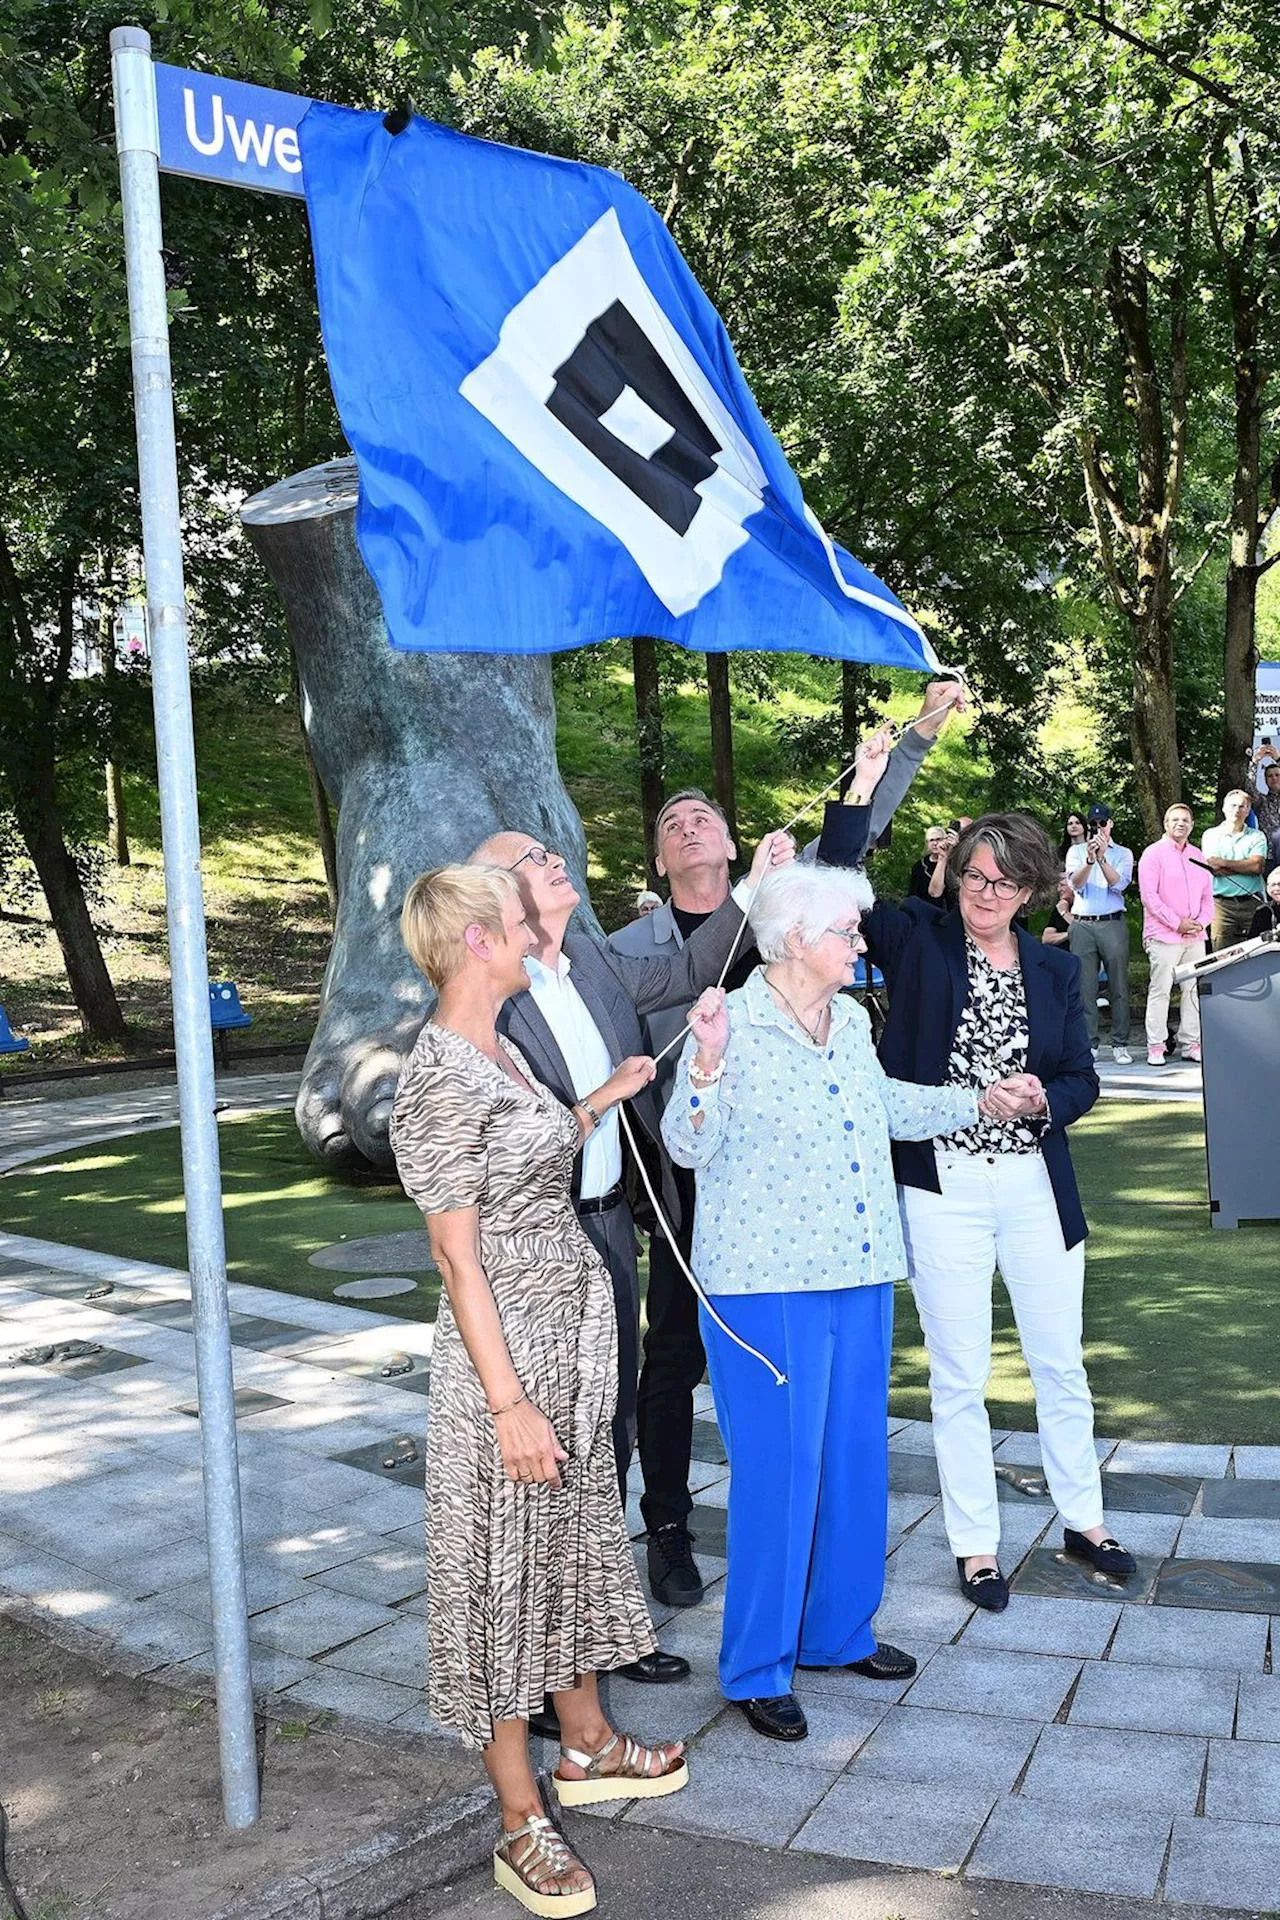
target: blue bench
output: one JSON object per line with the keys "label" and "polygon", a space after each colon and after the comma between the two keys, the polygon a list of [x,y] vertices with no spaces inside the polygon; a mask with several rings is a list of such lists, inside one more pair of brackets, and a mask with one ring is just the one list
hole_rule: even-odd
{"label": "blue bench", "polygon": [[[0,1055],[20,1054],[29,1050],[30,1044],[28,1038],[13,1034],[5,1008],[0,1005]],[[3,1078],[0,1078],[0,1096],[3,1096],[4,1087]]]}
{"label": "blue bench", "polygon": [[210,982],[209,987],[211,1025],[218,1050],[219,1061],[224,1069],[229,1067],[229,1046],[228,1035],[230,1031],[250,1027],[253,1019],[242,1007],[237,986],[232,982]]}

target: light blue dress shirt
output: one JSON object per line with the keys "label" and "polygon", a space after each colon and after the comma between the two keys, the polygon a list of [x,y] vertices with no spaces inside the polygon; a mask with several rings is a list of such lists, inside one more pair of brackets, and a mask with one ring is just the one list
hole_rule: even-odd
{"label": "light blue dress shirt", "polygon": [[[1095,862],[1085,884],[1075,893],[1074,911],[1082,917],[1099,917],[1123,911],[1125,907],[1123,892],[1131,882],[1134,863],[1132,851],[1114,843],[1106,851],[1106,862],[1119,877],[1119,887],[1112,888],[1101,874],[1099,863]],[[1068,848],[1065,864],[1066,875],[1070,878],[1086,864],[1088,850],[1081,843]]]}
{"label": "light blue dress shirt", "polygon": [[835,996],[827,1042],[816,1046],[777,1007],[759,968],[726,1001],[731,1030],[721,1078],[706,1090],[692,1086],[687,1069],[697,1049],[693,1035],[686,1041],[663,1123],[663,1138],[674,1161],[697,1171],[692,1268],[708,1295],[820,1291],[881,1284],[907,1276],[907,1268],[890,1153],[890,1138],[921,1140],[975,1124],[978,1095],[971,1089],[926,1086],[887,1078],[875,1054],[867,1011],[847,994]]}

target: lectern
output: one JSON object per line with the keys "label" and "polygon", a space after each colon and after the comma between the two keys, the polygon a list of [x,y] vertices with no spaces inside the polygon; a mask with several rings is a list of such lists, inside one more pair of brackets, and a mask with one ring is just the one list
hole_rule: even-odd
{"label": "lectern", "polygon": [[1270,934],[1217,952],[1177,972],[1179,985],[1195,981],[1199,995],[1202,1033],[1202,1073],[1210,1213],[1214,1227],[1234,1228],[1243,1220],[1280,1220],[1280,1127],[1275,1119],[1274,1090],[1280,1083],[1280,943]]}

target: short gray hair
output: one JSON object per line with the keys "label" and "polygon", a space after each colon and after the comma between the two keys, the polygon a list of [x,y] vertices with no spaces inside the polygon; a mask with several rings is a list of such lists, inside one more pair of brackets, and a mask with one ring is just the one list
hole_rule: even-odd
{"label": "short gray hair", "polygon": [[758,950],[765,962],[787,959],[787,934],[797,930],[804,946],[813,946],[840,915],[863,914],[874,904],[874,892],[866,874],[860,870],[804,864],[796,860],[767,874],[757,887],[747,909],[747,918]]}

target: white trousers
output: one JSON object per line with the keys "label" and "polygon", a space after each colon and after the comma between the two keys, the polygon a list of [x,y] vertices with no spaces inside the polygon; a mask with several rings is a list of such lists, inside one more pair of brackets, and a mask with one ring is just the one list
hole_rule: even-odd
{"label": "white trousers", "polygon": [[[1206,947],[1204,940],[1175,943],[1153,939],[1147,945],[1150,975],[1146,1007],[1146,1032],[1148,1047],[1165,1047],[1167,1042],[1168,1008],[1177,968],[1205,957]],[[1200,1041],[1200,1025],[1197,987],[1189,982],[1180,988],[1180,1010],[1177,1044],[1183,1049]]]}
{"label": "white trousers", "polygon": [[1093,1410],[1082,1354],[1084,1244],[1066,1249],[1047,1170],[1040,1154],[981,1156],[939,1153],[940,1194],[912,1187],[899,1188],[912,1285],[929,1353],[932,1421],[946,1529],[953,1554],[966,1557],[998,1551],[1000,1520],[985,1394],[991,1366],[993,1272],[998,1264],[1012,1305],[1023,1353],[1033,1382],[1043,1462],[1049,1489],[1066,1525],[1084,1532],[1103,1523],[1101,1480],[1093,1439]]}

